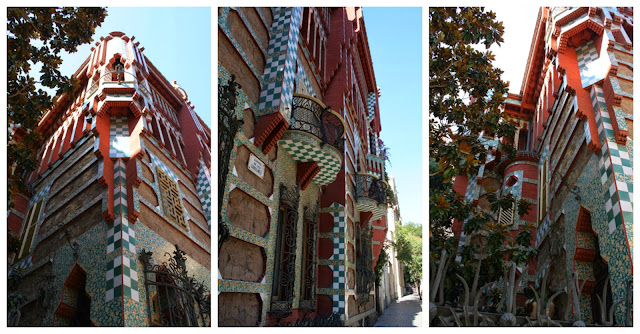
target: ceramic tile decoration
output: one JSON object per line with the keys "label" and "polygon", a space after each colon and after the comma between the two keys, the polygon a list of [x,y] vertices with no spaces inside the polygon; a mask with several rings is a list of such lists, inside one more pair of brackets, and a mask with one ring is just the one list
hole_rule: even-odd
{"label": "ceramic tile decoration", "polygon": [[[137,256],[141,249],[153,250],[158,260],[165,259],[163,250],[170,251],[174,244],[167,239],[193,242],[195,251],[210,255],[210,246],[203,240],[196,240],[192,232],[167,238],[171,230],[152,231],[147,225],[156,226],[149,215],[140,215],[140,202],[162,217],[162,213],[146,200],[138,187],[144,184],[158,194],[157,176],[153,171],[156,165],[191,191],[197,188],[202,195],[198,197],[210,214],[210,172],[201,159],[204,149],[196,137],[209,138],[208,129],[197,122],[194,116],[177,118],[180,112],[192,112],[185,95],[180,94],[179,87],[168,82],[155,67],[151,73],[146,65],[149,60],[141,56],[139,44],[123,33],[113,31],[107,37],[98,39],[82,69],[77,71],[76,76],[87,75],[89,82],[80,80],[79,95],[75,101],[59,99],[60,107],[52,111],[40,124],[38,130],[45,135],[45,146],[41,151],[38,171],[25,180],[32,189],[28,194],[26,209],[17,209],[18,227],[25,218],[24,211],[42,199],[43,206],[32,248],[27,256],[10,264],[9,273],[21,272],[23,285],[20,291],[26,298],[26,305],[41,300],[38,291],[45,291],[51,305],[37,315],[27,307],[22,308],[21,326],[68,326],[74,323],[72,317],[87,314],[86,322],[96,326],[149,326],[145,282]],[[147,94],[139,88],[148,84],[156,102],[161,101],[176,114],[168,115],[175,123],[168,127],[177,141],[194,143],[184,155],[186,160],[182,166],[155,138],[147,122],[153,117],[163,118],[158,113],[167,111],[149,107]],[[126,65],[125,80],[138,77],[143,85],[115,84],[110,76],[102,76],[117,59]],[[195,279],[210,282],[210,269],[188,257],[187,266]],[[163,164],[159,156],[149,153],[150,146],[176,166],[174,170]],[[143,168],[148,168],[153,173],[152,182],[143,176]],[[76,300],[85,293],[90,302],[83,306]],[[169,90],[161,92],[152,87],[163,84]],[[81,307],[87,312],[74,313],[73,309]],[[136,130],[130,133],[129,124],[136,124]],[[143,125],[144,131],[138,132],[138,125]]]}
{"label": "ceramic tile decoration", "polygon": [[[526,144],[517,149],[531,153],[517,153],[528,159],[492,161],[495,157],[490,153],[478,173],[456,181],[467,203],[472,203],[486,192],[479,183],[489,170],[499,166],[498,178],[502,183],[501,195],[509,193],[534,205],[538,215],[515,216],[514,225],[508,229],[514,232],[529,220],[536,224],[534,246],[540,250],[562,241],[564,258],[559,262],[567,265],[561,272],[571,273],[576,270],[580,279],[591,282],[602,281],[608,273],[613,299],[625,299],[627,282],[632,279],[631,270],[633,247],[633,139],[626,133],[632,130],[633,115],[630,109],[633,94],[629,91],[631,76],[618,73],[621,66],[633,68],[633,64],[625,60],[632,59],[632,41],[621,21],[632,24],[630,11],[625,8],[564,8],[559,11],[545,7],[541,10],[550,15],[537,23],[553,27],[540,37],[544,47],[538,51],[532,48],[530,56],[531,64],[540,62],[541,73],[534,73],[529,65],[520,94],[507,94],[504,111],[519,123],[519,127],[526,130]],[[540,284],[545,272],[552,275],[559,269],[549,270],[553,256],[544,251],[537,259],[536,273],[524,279]],[[584,294],[579,301],[584,321],[592,321],[591,294]],[[597,273],[590,257],[593,252],[598,252],[609,269],[605,274]],[[470,239],[461,229],[467,221],[454,224],[460,248]],[[555,290],[571,287],[571,274],[556,280]],[[618,306],[614,312],[617,324],[624,323],[624,307]],[[587,216],[593,233],[576,229],[580,218],[582,229]],[[548,166],[546,175],[541,175],[544,166]],[[542,184],[541,180],[551,180],[552,184]],[[529,102],[530,110],[524,107]],[[506,184],[509,179],[515,183]]]}

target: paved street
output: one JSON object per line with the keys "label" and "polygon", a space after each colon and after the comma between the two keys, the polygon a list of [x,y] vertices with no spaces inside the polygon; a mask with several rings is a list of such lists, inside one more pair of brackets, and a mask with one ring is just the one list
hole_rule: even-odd
{"label": "paved street", "polygon": [[422,323],[422,310],[421,301],[417,294],[405,296],[397,300],[389,306],[379,318],[374,327],[421,327]]}

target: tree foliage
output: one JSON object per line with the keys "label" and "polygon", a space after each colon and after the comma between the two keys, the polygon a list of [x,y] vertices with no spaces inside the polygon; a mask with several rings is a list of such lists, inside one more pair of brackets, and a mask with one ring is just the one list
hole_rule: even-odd
{"label": "tree foliage", "polygon": [[422,225],[411,222],[397,226],[394,238],[393,245],[397,253],[397,259],[404,265],[405,271],[408,275],[404,278],[415,284],[419,284],[422,277]]}
{"label": "tree foliage", "polygon": [[[8,193],[9,206],[11,205],[13,192],[24,189],[24,185],[17,174],[33,171],[36,167],[37,161],[36,153],[40,148],[43,138],[36,128],[39,121],[44,112],[52,108],[54,99],[45,89],[53,89],[57,95],[72,93],[78,84],[76,78],[65,76],[58,70],[62,62],[61,51],[76,52],[78,46],[91,42],[96,27],[101,25],[106,16],[106,10],[102,8],[7,8],[7,106],[9,131],[7,153],[9,166],[16,166],[18,173],[13,173],[9,167]],[[40,78],[34,78],[30,72],[34,68],[39,68]]]}
{"label": "tree foliage", "polygon": [[516,127],[502,119],[500,107],[503,103],[508,89],[507,84],[501,80],[502,70],[494,67],[492,62],[495,58],[490,50],[480,51],[481,45],[486,49],[496,42],[499,46],[502,41],[503,28],[502,23],[495,20],[495,14],[478,7],[469,7],[461,8],[450,7],[446,8],[430,8],[429,55],[429,106],[430,114],[429,143],[430,155],[438,162],[446,183],[456,175],[469,173],[474,174],[487,155],[486,149],[479,139],[481,134],[494,134],[500,137],[513,137]]}
{"label": "tree foliage", "polygon": [[[430,160],[429,165],[430,190],[429,201],[430,225],[430,252],[434,258],[439,259],[441,250],[445,249],[449,255],[457,252],[457,239],[453,236],[452,225],[454,219],[465,222],[463,228],[468,240],[476,237],[476,243],[464,246],[460,252],[461,262],[451,265],[446,275],[445,287],[453,291],[459,290],[457,279],[447,279],[457,273],[472,281],[477,257],[483,257],[480,283],[491,281],[501,275],[505,259],[524,265],[535,253],[536,249],[530,246],[531,238],[530,228],[526,228],[513,239],[507,226],[496,223],[499,212],[512,207],[517,200],[512,194],[487,189],[488,210],[481,210],[475,205],[466,201],[453,190],[453,181],[457,175],[476,176],[481,165],[488,162],[490,148],[482,137],[513,138],[516,126],[509,122],[501,112],[508,87],[501,79],[502,70],[493,66],[494,55],[488,49],[494,44],[500,45],[504,29],[502,23],[496,20],[495,14],[478,7],[452,8],[429,8],[429,108],[430,112],[429,143]],[[516,150],[509,144],[498,144],[494,156],[513,156]],[[521,199],[517,204],[517,211],[520,216],[525,215],[531,204]],[[485,168],[485,175],[496,172],[489,168]]]}

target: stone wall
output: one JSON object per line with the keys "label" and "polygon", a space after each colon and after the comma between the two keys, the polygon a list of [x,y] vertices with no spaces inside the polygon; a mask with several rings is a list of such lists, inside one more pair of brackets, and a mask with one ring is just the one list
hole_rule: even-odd
{"label": "stone wall", "polygon": [[233,238],[229,238],[231,239],[223,244],[218,257],[218,268],[221,274],[224,279],[254,282],[259,282],[265,276],[265,260],[264,249],[258,246]]}
{"label": "stone wall", "polygon": [[262,303],[259,295],[254,293],[221,292],[218,298],[218,305],[224,305],[224,307],[218,307],[218,326],[224,327],[225,326],[255,326],[259,325],[261,316]]}

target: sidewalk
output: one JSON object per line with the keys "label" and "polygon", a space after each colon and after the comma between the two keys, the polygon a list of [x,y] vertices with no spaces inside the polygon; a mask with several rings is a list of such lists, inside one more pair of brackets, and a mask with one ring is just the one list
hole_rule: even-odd
{"label": "sidewalk", "polygon": [[405,296],[397,300],[389,306],[379,318],[374,327],[421,327],[422,323],[422,310],[421,301],[417,294]]}

